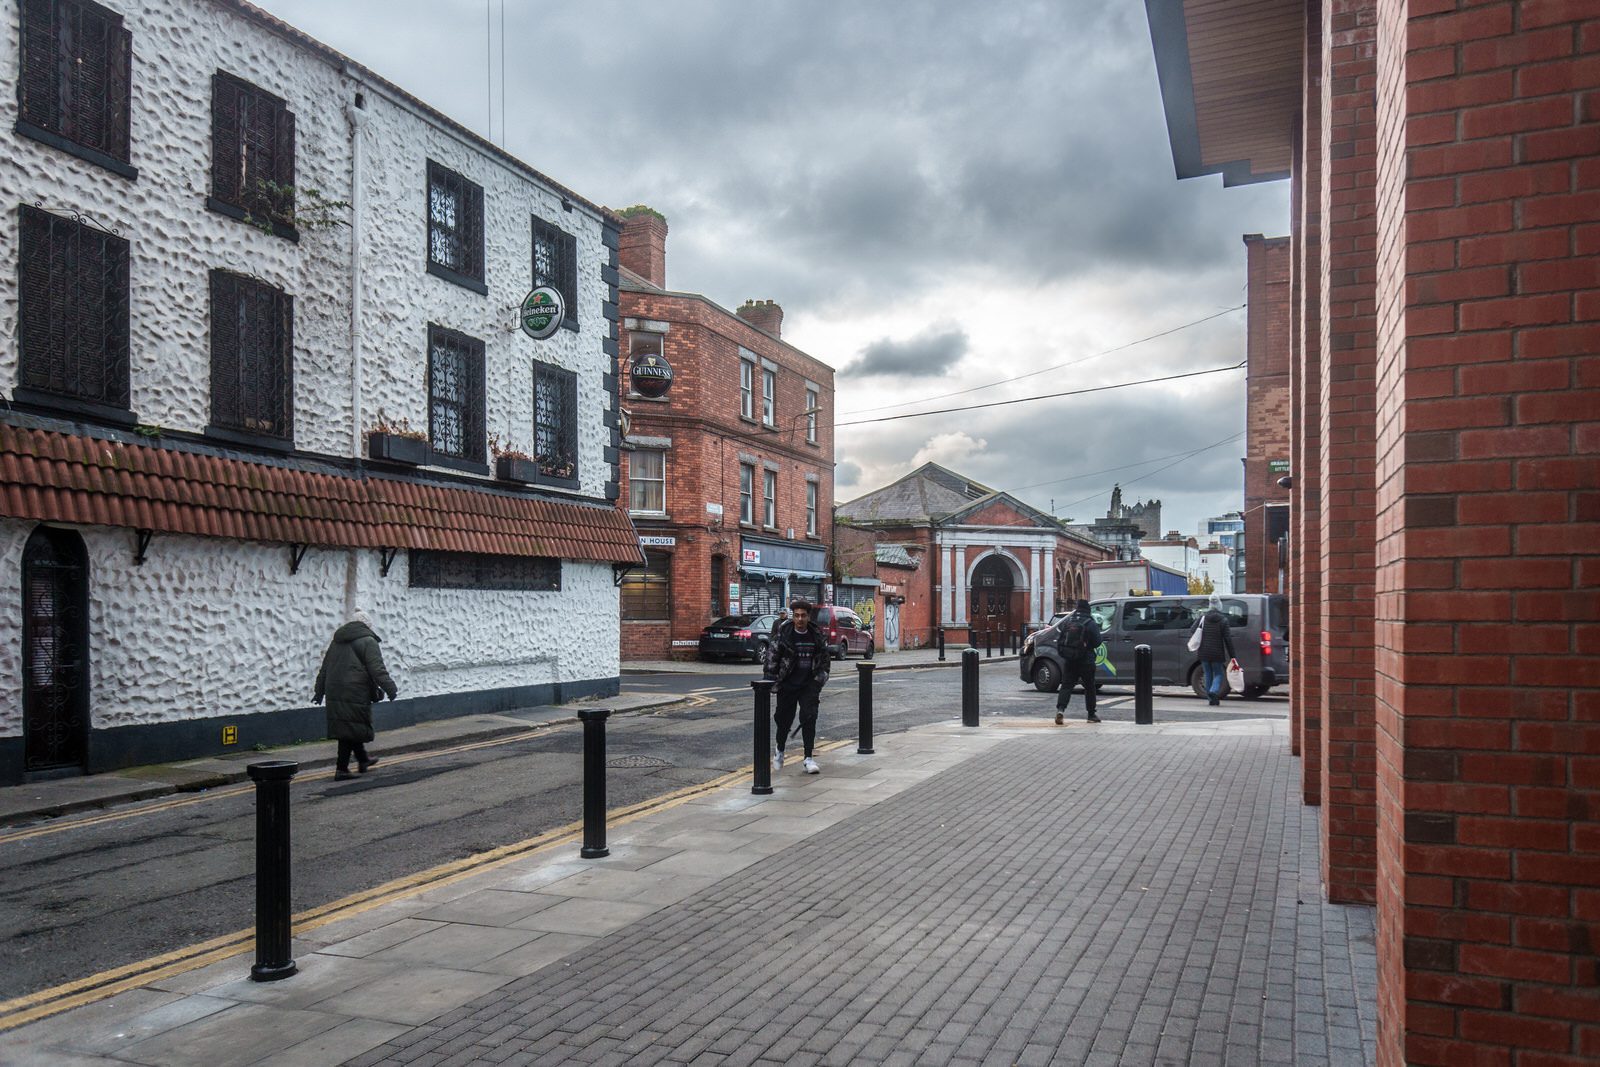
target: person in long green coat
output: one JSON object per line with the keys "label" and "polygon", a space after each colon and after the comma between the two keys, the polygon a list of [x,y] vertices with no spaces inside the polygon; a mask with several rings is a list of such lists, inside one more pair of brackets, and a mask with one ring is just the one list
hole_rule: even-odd
{"label": "person in long green coat", "polygon": [[379,761],[368,754],[364,745],[374,739],[372,704],[386,694],[391,701],[397,697],[397,689],[386,668],[370,618],[362,611],[353,612],[352,619],[337,630],[324,656],[315,684],[314,703],[326,702],[327,735],[338,742],[336,781],[354,778],[348,768],[353,754],[362,774]]}

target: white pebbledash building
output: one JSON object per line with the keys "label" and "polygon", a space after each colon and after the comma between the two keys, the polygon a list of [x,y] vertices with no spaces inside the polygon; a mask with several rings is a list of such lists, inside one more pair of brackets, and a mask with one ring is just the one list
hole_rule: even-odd
{"label": "white pebbledash building", "polygon": [[[616,692],[619,670],[616,571],[641,559],[632,525],[617,505],[616,219],[342,55],[238,0],[23,0],[3,5],[0,184],[8,204],[0,246],[0,414],[0,783],[323,736],[322,711],[310,705],[313,677],[331,632],[357,608],[372,615],[402,698],[379,715],[381,726]],[[553,336],[538,341],[518,328],[518,306],[535,285],[558,290],[567,310]]]}

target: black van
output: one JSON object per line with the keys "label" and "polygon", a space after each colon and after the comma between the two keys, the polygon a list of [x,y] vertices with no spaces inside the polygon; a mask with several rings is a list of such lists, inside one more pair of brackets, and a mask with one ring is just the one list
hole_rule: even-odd
{"label": "black van", "polygon": [[[1191,631],[1208,606],[1207,596],[1146,596],[1113,598],[1092,602],[1091,611],[1102,628],[1103,644],[1097,667],[1097,684],[1132,684],[1134,648],[1141,643],[1151,646],[1154,685],[1187,685],[1204,698],[1203,672],[1196,655],[1186,648]],[[1243,699],[1255,699],[1274,687],[1288,684],[1288,597],[1278,594],[1231,594],[1221,596],[1221,609],[1229,619],[1232,640],[1245,680]],[[1055,625],[1029,636],[1019,661],[1021,678],[1043,692],[1058,690],[1063,670],[1055,642]]]}

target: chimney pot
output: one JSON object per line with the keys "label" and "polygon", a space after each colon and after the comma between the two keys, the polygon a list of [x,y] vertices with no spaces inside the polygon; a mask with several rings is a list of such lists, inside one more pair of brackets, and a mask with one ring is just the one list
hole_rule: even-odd
{"label": "chimney pot", "polygon": [[781,306],[771,299],[762,300],[750,299],[735,312],[742,319],[776,338],[781,338],[781,327],[783,312]]}

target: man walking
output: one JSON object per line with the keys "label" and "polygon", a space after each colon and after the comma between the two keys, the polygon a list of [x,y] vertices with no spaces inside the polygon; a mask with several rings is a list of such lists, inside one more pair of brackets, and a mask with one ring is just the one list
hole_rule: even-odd
{"label": "man walking", "polygon": [[1101,723],[1096,713],[1096,652],[1102,640],[1100,628],[1090,611],[1089,601],[1078,599],[1073,612],[1059,623],[1057,629],[1058,649],[1063,662],[1063,674],[1057,697],[1055,723],[1061,726],[1075,686],[1083,685],[1088,723]]}
{"label": "man walking", "polygon": [[777,741],[773,770],[781,770],[784,760],[785,746],[798,711],[804,750],[804,769],[806,774],[817,774],[821,770],[813,757],[820,692],[829,677],[830,651],[823,636],[811,623],[814,608],[808,601],[797,599],[790,604],[790,616],[777,627],[768,646],[765,674],[777,682],[776,712]]}
{"label": "man walking", "polygon": [[1210,706],[1219,706],[1222,686],[1225,682],[1228,663],[1235,658],[1228,617],[1221,610],[1220,597],[1214,593],[1209,597],[1208,608],[1196,625],[1200,632],[1200,640],[1197,654],[1202,664],[1204,675],[1204,682]]}

